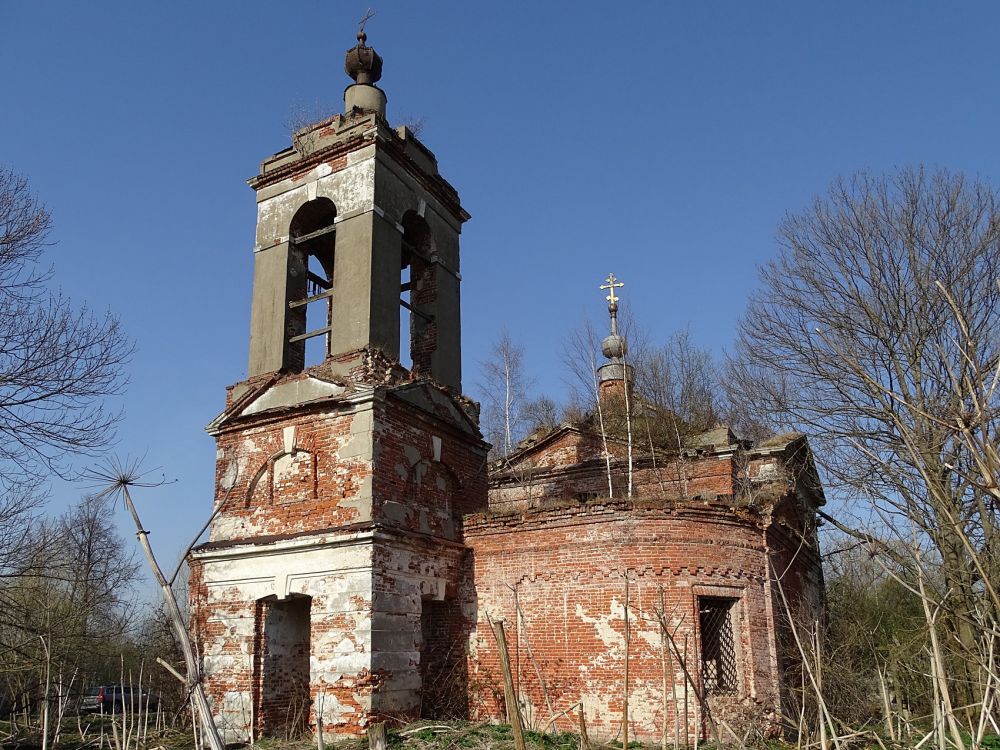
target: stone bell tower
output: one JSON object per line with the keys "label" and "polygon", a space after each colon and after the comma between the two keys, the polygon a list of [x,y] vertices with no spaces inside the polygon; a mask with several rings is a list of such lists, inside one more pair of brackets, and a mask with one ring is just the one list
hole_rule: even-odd
{"label": "stone bell tower", "polygon": [[432,714],[440,670],[461,670],[461,643],[475,613],[461,518],[486,506],[486,446],[481,437],[475,405],[461,395],[459,233],[468,217],[454,188],[439,175],[436,156],[405,127],[391,129],[386,119],[386,96],[378,86],[383,63],[362,32],[346,56],[345,111],[294,133],[292,146],[266,159],[249,183],[256,193],[257,217],[248,378],[228,388],[226,408],[207,428],[217,441],[215,509],[208,540],[192,553],[191,607],[208,692],[227,742],[315,728],[320,720],[326,733],[357,734],[375,717]]}
{"label": "stone bell tower", "polygon": [[[386,95],[375,85],[381,76],[382,61],[360,32],[357,46],[348,52],[345,69],[354,81],[345,91],[345,112],[295,132],[293,146],[263,161],[260,174],[248,181],[256,192],[258,205],[249,376],[281,370],[300,371],[306,363],[306,341],[323,336],[321,359],[332,358],[336,370],[346,375],[363,353],[377,350],[391,360],[408,359],[415,371],[461,392],[459,232],[468,218],[453,187],[439,175],[436,158],[404,125],[392,131],[386,123]],[[410,312],[409,331],[400,331],[400,306]],[[316,309],[318,326],[310,328]]]}

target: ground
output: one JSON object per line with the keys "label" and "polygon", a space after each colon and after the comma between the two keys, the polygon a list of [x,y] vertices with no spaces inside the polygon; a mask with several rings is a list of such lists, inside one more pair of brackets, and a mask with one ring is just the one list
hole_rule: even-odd
{"label": "ground", "polygon": [[[425,721],[388,731],[389,750],[514,750],[514,741],[511,726],[455,721]],[[83,719],[83,726],[91,725],[82,739],[75,717],[65,719],[62,741],[49,747],[71,750],[93,749],[102,746],[109,750],[115,747],[111,734],[110,720],[105,719],[104,742],[100,741],[102,719],[94,716]],[[195,750],[193,737],[189,728],[185,730],[170,730],[156,733],[150,732],[146,743],[139,746],[151,750]],[[525,733],[527,750],[579,750],[579,736],[571,733],[544,734],[529,731]],[[16,732],[11,736],[11,724],[7,721],[0,721],[0,747],[4,750],[35,750],[42,747],[39,738]],[[315,739],[301,738],[296,740],[266,739],[260,740],[253,746],[259,750],[313,750],[316,746]],[[352,739],[329,743],[328,747],[338,750],[368,750],[368,739]],[[611,746],[594,743],[591,750],[610,750]],[[630,743],[631,748],[641,748],[640,743]]]}
{"label": "ground", "polygon": [[[423,721],[388,731],[388,750],[515,750],[511,726],[456,721]],[[76,716],[65,719],[62,741],[49,747],[64,750],[80,750],[104,747],[114,750],[115,746],[111,738],[110,720],[104,719],[106,725],[103,743],[99,739],[101,718],[92,716],[85,738],[81,738],[79,730],[87,725],[78,725]],[[125,750],[195,750],[193,738],[189,729],[150,733],[147,737],[147,742],[138,746],[131,742]],[[526,731],[525,736],[527,750],[580,750],[580,735],[571,732],[545,733]],[[12,734],[10,721],[0,721],[0,750],[39,750],[41,745],[37,737],[20,736],[17,732]],[[314,739],[302,738],[295,740],[263,739],[254,744],[255,750],[312,750],[317,746]],[[864,748],[885,750],[890,745],[870,732],[862,732],[851,740],[850,747],[855,750]],[[368,739],[351,739],[327,745],[333,750],[368,750]],[[792,750],[798,746],[791,742],[769,741],[755,746],[766,750]],[[981,746],[985,750],[1000,750],[1000,735],[988,735]],[[620,741],[605,744],[591,743],[590,750],[615,750],[622,747]],[[630,742],[629,750],[652,750],[661,746]],[[701,743],[697,746],[703,750],[712,750],[712,743]]]}

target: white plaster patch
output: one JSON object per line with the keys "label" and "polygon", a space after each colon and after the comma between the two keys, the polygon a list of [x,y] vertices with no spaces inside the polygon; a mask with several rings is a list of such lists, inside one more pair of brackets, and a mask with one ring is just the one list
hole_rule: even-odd
{"label": "white plaster patch", "polygon": [[357,650],[354,642],[350,638],[344,637],[334,648],[335,653],[344,654],[352,654]]}
{"label": "white plaster patch", "polygon": [[367,434],[373,430],[374,422],[373,409],[369,408],[358,412],[352,417],[350,429],[351,434]]}
{"label": "white plaster patch", "polygon": [[[311,683],[323,693],[322,712],[329,726],[356,720],[357,709],[352,705],[341,704],[327,688],[352,688],[358,675],[372,668],[371,657],[372,547],[369,539],[350,542],[355,537],[330,535],[330,544],[303,549],[297,548],[302,542],[289,542],[273,547],[270,553],[245,556],[238,551],[220,551],[203,554],[203,578],[208,588],[208,605],[224,605],[215,612],[227,612],[240,601],[246,605],[239,611],[249,616],[217,615],[209,619],[222,624],[219,635],[206,640],[203,651],[207,675],[227,680],[235,676],[248,677],[253,668],[253,643],[255,632],[252,602],[270,594],[304,593],[313,597],[309,615],[316,633],[309,660]],[[214,709],[231,742],[246,739],[242,734],[249,725],[245,710],[252,698],[248,691],[230,691]],[[364,710],[370,709],[370,697],[354,694]],[[336,627],[323,626],[325,621],[336,623]]]}
{"label": "white plaster patch", "polygon": [[264,249],[288,238],[286,234],[292,215],[299,205],[306,200],[306,188],[302,185],[295,185],[294,189],[289,189],[292,183],[284,187],[285,192],[281,192],[258,203],[258,214],[256,239],[257,243],[257,250]]}
{"label": "white plaster patch", "polygon": [[759,466],[756,476],[761,479],[768,478],[775,478],[778,474],[778,466],[774,463],[766,463]]}
{"label": "white plaster patch", "polygon": [[634,723],[641,732],[653,734],[659,730],[658,720],[660,717],[662,705],[662,686],[655,686],[647,681],[636,681],[632,686],[629,697],[629,715],[630,723]]}
{"label": "white plaster patch", "polygon": [[649,645],[653,649],[659,650],[661,647],[661,635],[659,630],[645,629],[632,629],[632,634],[639,637]]}
{"label": "white plaster patch", "polygon": [[446,590],[446,582],[441,579],[424,579],[419,582],[419,588],[422,596],[431,598],[436,601],[444,601]]}
{"label": "white plaster patch", "polygon": [[366,458],[370,457],[372,452],[373,446],[372,438],[370,433],[358,433],[353,435],[337,450],[336,454],[338,459],[345,459],[361,457]]}
{"label": "white plaster patch", "polygon": [[358,512],[359,516],[366,519],[371,518],[372,511],[373,479],[370,474],[361,479],[357,486],[358,488],[353,498],[346,498],[341,501],[341,505],[345,507],[355,508]]}
{"label": "white plaster patch", "polygon": [[324,398],[336,397],[343,394],[346,389],[342,386],[310,377],[301,380],[275,385],[259,396],[242,410],[241,415],[250,415],[260,413],[272,409],[292,406]]}
{"label": "white plaster patch", "polygon": [[300,473],[300,465],[303,461],[300,456],[304,458],[308,462],[307,454],[286,454],[277,458],[273,463],[274,480],[276,483],[283,480],[294,477]]}
{"label": "white plaster patch", "polygon": [[233,460],[228,464],[220,482],[222,489],[229,490],[235,485],[239,472],[239,468],[238,461]]}
{"label": "white plaster patch", "polygon": [[365,161],[373,160],[375,158],[376,150],[374,145],[370,145],[358,150],[350,152],[347,157],[347,161],[348,165],[353,165],[361,163]]}
{"label": "white plaster patch", "polygon": [[403,451],[404,455],[407,459],[411,467],[414,466],[420,462],[422,458],[420,451],[416,447],[408,445],[403,445]]}
{"label": "white plaster patch", "polygon": [[320,177],[316,180],[318,196],[330,198],[336,204],[338,217],[372,210],[374,206],[375,158],[370,158],[348,164],[346,168],[328,175]]}
{"label": "white plaster patch", "polygon": [[581,604],[576,605],[576,616],[584,622],[594,625],[596,633],[607,648],[624,648],[624,634],[617,631],[611,626],[612,621],[617,620],[624,623],[624,606],[615,599],[611,600],[611,610],[608,614],[591,617],[587,615]]}

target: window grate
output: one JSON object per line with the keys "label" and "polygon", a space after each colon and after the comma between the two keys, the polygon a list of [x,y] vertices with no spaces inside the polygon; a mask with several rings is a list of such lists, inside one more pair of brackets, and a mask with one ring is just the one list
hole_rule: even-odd
{"label": "window grate", "polygon": [[701,673],[704,690],[707,695],[734,695],[738,688],[738,677],[736,653],[733,628],[733,615],[736,599],[716,597],[699,597],[699,620],[701,640]]}

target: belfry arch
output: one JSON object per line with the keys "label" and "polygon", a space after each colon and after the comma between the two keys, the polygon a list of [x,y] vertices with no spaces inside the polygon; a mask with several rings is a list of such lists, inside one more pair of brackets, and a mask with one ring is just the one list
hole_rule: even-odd
{"label": "belfry arch", "polygon": [[434,312],[436,295],[436,266],[433,260],[435,254],[432,234],[426,220],[411,209],[404,214],[401,224],[403,231],[401,242],[401,313],[401,330],[400,359],[415,372],[430,373],[432,368],[432,354],[436,347],[436,321]]}
{"label": "belfry arch", "polygon": [[288,314],[286,330],[289,353],[288,369],[301,370],[308,364],[317,364],[325,360],[330,351],[329,342],[332,323],[332,297],[334,293],[334,264],[336,241],[336,205],[328,198],[322,197],[306,202],[295,212],[289,227]]}

